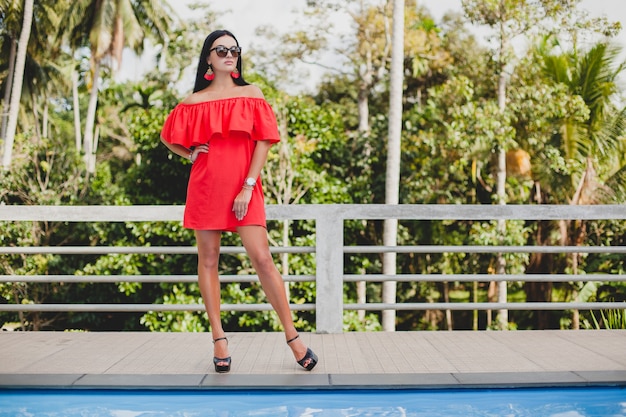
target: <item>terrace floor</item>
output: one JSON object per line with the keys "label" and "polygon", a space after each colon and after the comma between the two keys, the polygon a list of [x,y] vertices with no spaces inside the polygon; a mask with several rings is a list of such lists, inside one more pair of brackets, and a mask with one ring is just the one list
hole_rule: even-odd
{"label": "terrace floor", "polygon": [[233,364],[230,374],[217,374],[213,372],[211,334],[193,333],[106,332],[0,332],[0,388],[55,388],[244,389],[384,389],[482,388],[548,386],[589,386],[593,385],[626,386],[626,330],[554,331],[495,331],[381,332],[326,334],[301,333],[301,337],[319,356],[320,362],[312,372],[306,372],[296,364],[282,333],[228,333]]}

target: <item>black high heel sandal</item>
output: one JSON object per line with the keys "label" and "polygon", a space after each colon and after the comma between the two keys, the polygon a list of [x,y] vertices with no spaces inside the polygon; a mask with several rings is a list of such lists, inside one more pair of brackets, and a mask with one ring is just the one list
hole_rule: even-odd
{"label": "black high heel sandal", "polygon": [[[308,371],[311,371],[315,367],[318,362],[318,357],[311,349],[307,347],[307,351],[305,355],[302,359],[296,361],[298,364]],[[287,341],[286,343],[289,344],[299,338],[299,334],[293,338]],[[305,362],[306,364],[308,359],[309,361],[305,367]]]}
{"label": "black high heel sandal", "polygon": [[[219,358],[214,356],[213,361],[216,373],[226,373],[230,371],[231,363],[231,358],[230,356],[226,358]],[[219,341],[224,340],[228,343],[228,339],[225,337],[221,337],[213,340],[213,344],[214,344]],[[224,365],[222,364],[218,365],[218,364],[222,362],[226,362],[228,364]]]}

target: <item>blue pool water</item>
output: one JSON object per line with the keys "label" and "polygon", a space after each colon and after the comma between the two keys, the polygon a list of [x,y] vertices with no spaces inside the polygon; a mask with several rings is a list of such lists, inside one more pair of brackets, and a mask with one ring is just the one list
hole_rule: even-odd
{"label": "blue pool water", "polygon": [[626,388],[612,387],[594,388],[506,389],[482,390],[363,390],[315,391],[311,390],[289,391],[192,391],[52,390],[0,390],[0,416],[51,417],[192,417],[198,416],[236,417],[336,417],[378,416],[391,417],[441,417],[446,416],[475,417],[626,417]]}

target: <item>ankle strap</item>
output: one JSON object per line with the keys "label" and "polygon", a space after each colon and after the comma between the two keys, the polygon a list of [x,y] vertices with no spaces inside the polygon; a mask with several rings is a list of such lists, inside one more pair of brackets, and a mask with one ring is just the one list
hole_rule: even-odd
{"label": "ankle strap", "polygon": [[286,342],[288,344],[289,344],[299,338],[299,334],[297,335],[291,339]]}
{"label": "ankle strap", "polygon": [[219,341],[224,340],[226,340],[228,343],[228,341],[227,337],[219,337],[221,338],[217,338],[213,340],[213,342],[214,344]]}

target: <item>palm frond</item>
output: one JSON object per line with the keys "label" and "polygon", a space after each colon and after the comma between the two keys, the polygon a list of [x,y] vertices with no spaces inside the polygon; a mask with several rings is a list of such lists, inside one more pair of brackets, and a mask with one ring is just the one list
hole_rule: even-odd
{"label": "palm frond", "polygon": [[618,91],[616,80],[618,76],[624,69],[623,64],[615,66],[614,64],[620,53],[620,48],[606,43],[599,43],[590,49],[586,54],[582,56],[578,64],[575,69],[575,75],[573,80],[576,93],[580,95],[590,109],[590,118],[588,123],[592,130],[596,129],[598,124],[602,124],[611,105],[611,100]]}
{"label": "palm frond", "polygon": [[606,182],[606,186],[611,192],[603,195],[607,203],[622,204],[626,203],[626,165],[623,165],[620,169],[610,176]]}

